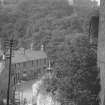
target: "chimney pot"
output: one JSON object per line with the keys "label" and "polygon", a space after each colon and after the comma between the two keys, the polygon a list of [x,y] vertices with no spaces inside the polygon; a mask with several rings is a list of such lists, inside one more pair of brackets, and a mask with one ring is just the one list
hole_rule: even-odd
{"label": "chimney pot", "polygon": [[41,51],[44,51],[44,45],[42,43],[41,47]]}

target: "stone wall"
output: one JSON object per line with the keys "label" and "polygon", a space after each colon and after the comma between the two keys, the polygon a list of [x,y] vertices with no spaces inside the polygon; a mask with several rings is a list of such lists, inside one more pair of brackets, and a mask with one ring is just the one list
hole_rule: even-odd
{"label": "stone wall", "polygon": [[105,93],[105,0],[101,0],[100,13],[100,19],[99,28],[98,43],[98,66],[100,70],[101,84],[101,88],[100,97],[101,101],[100,105],[105,105],[104,101]]}

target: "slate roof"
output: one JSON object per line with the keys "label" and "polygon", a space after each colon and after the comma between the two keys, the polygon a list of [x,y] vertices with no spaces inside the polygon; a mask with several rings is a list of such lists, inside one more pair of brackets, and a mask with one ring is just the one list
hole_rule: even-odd
{"label": "slate roof", "polygon": [[20,48],[22,49],[15,51],[14,52],[12,59],[12,64],[17,63],[19,63],[33,60],[42,59],[47,58],[47,56],[45,52],[43,51],[39,51],[41,50],[37,51],[29,49],[25,50],[25,54],[24,51],[24,49]]}

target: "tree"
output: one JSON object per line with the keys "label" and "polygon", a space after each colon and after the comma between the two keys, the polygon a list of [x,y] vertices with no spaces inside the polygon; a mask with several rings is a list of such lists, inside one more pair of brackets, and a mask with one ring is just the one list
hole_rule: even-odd
{"label": "tree", "polygon": [[56,86],[56,90],[54,91],[59,91],[60,95],[56,98],[61,101],[59,102],[64,102],[64,100],[71,100],[77,104],[78,105],[88,105],[92,104],[94,105],[98,105],[99,100],[97,100],[98,98],[97,99],[100,89],[100,83],[99,85],[100,79],[98,78],[99,72],[99,71],[97,67],[97,62],[96,49],[92,48],[87,37],[85,36],[80,36],[76,38],[75,38],[70,41],[71,40],[66,40],[64,44],[63,44],[61,48],[57,47],[57,51],[54,53],[52,53],[56,55],[55,56],[54,58],[56,58],[54,62],[55,62],[54,69],[54,74],[55,74],[53,79],[47,81],[50,81],[47,87],[48,88],[52,88],[49,90],[53,90]]}

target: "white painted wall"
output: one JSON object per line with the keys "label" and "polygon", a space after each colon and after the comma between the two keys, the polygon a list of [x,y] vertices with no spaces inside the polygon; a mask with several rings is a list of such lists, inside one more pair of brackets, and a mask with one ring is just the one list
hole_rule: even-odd
{"label": "white painted wall", "polygon": [[72,5],[74,4],[74,1],[72,0],[68,0],[69,4]]}
{"label": "white painted wall", "polygon": [[33,85],[32,87],[33,91],[33,104],[37,103],[35,104],[40,105],[59,105],[61,104],[57,101],[52,99],[54,98],[48,93],[46,92],[42,93],[40,90],[40,86],[41,87],[43,83],[43,80],[45,77],[46,76],[42,77],[42,79],[38,81],[34,84]]}
{"label": "white painted wall", "polygon": [[4,67],[4,63],[2,62],[0,62],[0,73],[3,71]]}

